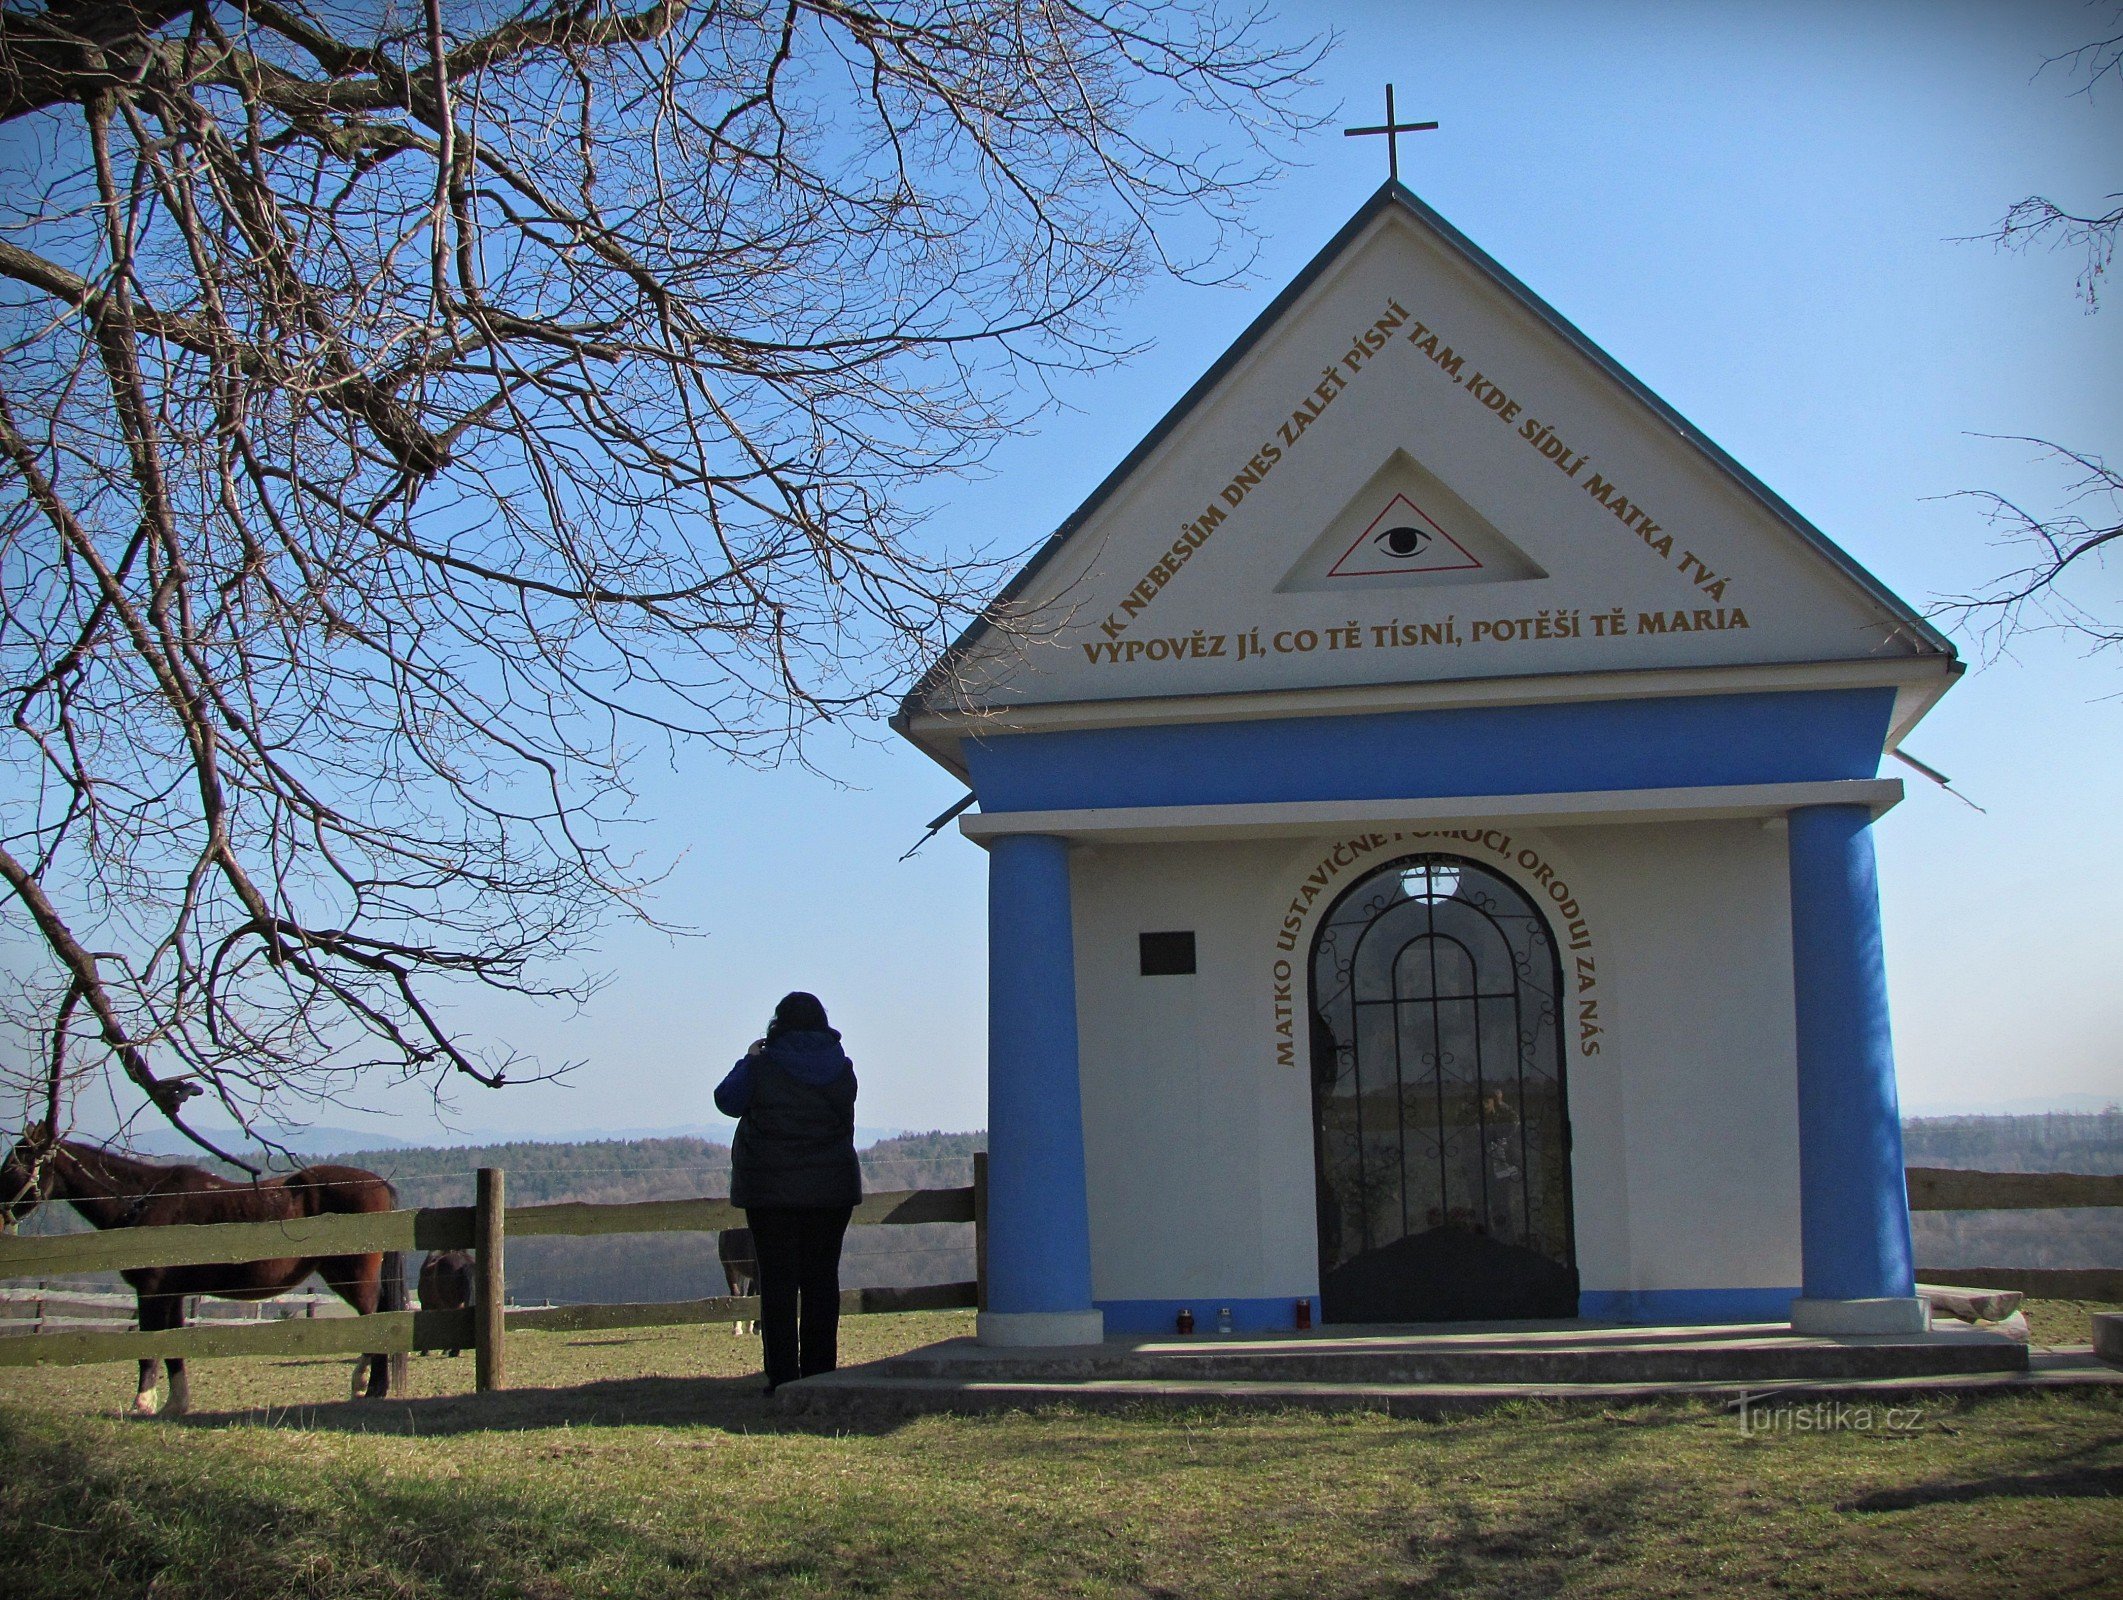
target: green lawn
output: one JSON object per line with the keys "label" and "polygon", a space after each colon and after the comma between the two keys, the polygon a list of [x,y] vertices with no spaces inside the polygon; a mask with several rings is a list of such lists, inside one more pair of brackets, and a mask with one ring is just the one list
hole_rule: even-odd
{"label": "green lawn", "polygon": [[[1966,1595],[2123,1594],[2123,1404],[2107,1393],[1928,1404],[1903,1431],[1743,1434],[1732,1416],[1696,1405],[1657,1405],[1598,1412],[1525,1408],[1445,1425],[1291,1415],[937,1417],[854,1432],[786,1423],[757,1395],[756,1344],[719,1329],[588,1336],[521,1334],[510,1340],[511,1393],[470,1396],[471,1358],[415,1357],[413,1403],[347,1404],[342,1361],[199,1363],[188,1424],[124,1422],[130,1368],[0,1369],[0,1591],[14,1600],[64,1596],[792,1596]],[[859,1360],[964,1330],[957,1313],[849,1320],[846,1357]],[[2037,1336],[2085,1339],[2083,1311],[2043,1310]]]}

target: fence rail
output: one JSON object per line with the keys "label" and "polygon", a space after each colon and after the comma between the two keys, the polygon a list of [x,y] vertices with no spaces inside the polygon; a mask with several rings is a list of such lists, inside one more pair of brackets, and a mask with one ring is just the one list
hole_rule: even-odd
{"label": "fence rail", "polygon": [[[200,1264],[213,1265],[381,1251],[475,1249],[477,1206],[455,1206],[313,1217],[280,1222],[179,1225],[84,1234],[0,1237],[0,1276],[15,1277]],[[720,1198],[603,1204],[572,1202],[504,1208],[504,1231],[518,1238],[736,1229],[746,1227],[743,1211]],[[976,1221],[973,1188],[889,1192],[865,1198],[851,1219],[853,1226]]]}
{"label": "fence rail", "polygon": [[1948,1286],[2013,1291],[2036,1298],[2123,1303],[2123,1269],[2035,1269],[1957,1266],[1919,1269],[1918,1276],[1924,1282]]}
{"label": "fence rail", "polygon": [[[130,1292],[59,1283],[41,1283],[35,1286],[0,1286],[0,1337],[20,1336],[59,1328],[118,1331],[131,1327],[137,1298]],[[295,1318],[354,1316],[352,1309],[335,1294],[298,1289],[262,1300],[234,1301],[193,1297],[188,1313],[191,1320],[251,1324]]]}
{"label": "fence rail", "polygon": [[[414,1350],[476,1348],[474,1312],[436,1310],[220,1326],[195,1325],[166,1332],[65,1332],[0,1339],[0,1367],[74,1365],[158,1357],[200,1359],[256,1355],[303,1356],[410,1353]],[[718,1297],[678,1302],[591,1304],[505,1309],[505,1331],[585,1332],[757,1319],[758,1297]],[[847,1289],[840,1298],[843,1315],[958,1308],[974,1305],[976,1287],[972,1282],[902,1288]]]}
{"label": "fence rail", "polygon": [[[511,1330],[584,1331],[756,1319],[757,1297],[721,1297],[686,1301],[517,1308],[506,1306],[504,1266],[506,1237],[607,1236],[653,1232],[715,1232],[747,1226],[744,1212],[724,1199],[505,1206],[504,1173],[481,1168],[475,1205],[316,1217],[283,1222],[182,1225],[70,1235],[0,1236],[0,1278],[417,1250],[470,1249],[476,1253],[479,1292],[472,1310],[383,1312],[360,1318],[296,1319],[232,1326],[194,1326],[161,1332],[69,1332],[0,1338],[0,1366],[81,1364],[135,1359],[402,1353],[431,1348],[474,1348],[477,1388],[505,1386],[504,1334]],[[850,1225],[974,1224],[977,1261],[985,1263],[986,1157],[976,1153],[974,1185],[949,1189],[897,1191],[868,1196],[855,1208]],[[972,1307],[981,1302],[981,1284],[977,1282],[848,1290],[841,1295],[843,1314]]]}
{"label": "fence rail", "polygon": [[[2123,1174],[2033,1173],[1909,1167],[1905,1174],[1911,1211],[2068,1209],[2123,1206]],[[2123,1269],[2034,1269],[1973,1266],[1923,1266],[1917,1270],[1921,1282],[2011,1291],[2037,1297],[2123,1303]]]}
{"label": "fence rail", "polygon": [[2123,1206],[2123,1174],[2032,1173],[1930,1168],[1908,1168],[1905,1175],[1911,1211],[2046,1209]]}

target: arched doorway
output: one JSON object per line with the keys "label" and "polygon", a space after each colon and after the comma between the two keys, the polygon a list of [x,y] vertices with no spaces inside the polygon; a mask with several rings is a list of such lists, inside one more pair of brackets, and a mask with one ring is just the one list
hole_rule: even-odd
{"label": "arched doorway", "polygon": [[1430,852],[1393,861],[1368,874],[1334,902],[1315,935],[1310,965],[1313,1096],[1323,1321],[1390,1322],[1573,1317],[1577,1309],[1558,958],[1548,927],[1533,903],[1510,881],[1470,860]]}

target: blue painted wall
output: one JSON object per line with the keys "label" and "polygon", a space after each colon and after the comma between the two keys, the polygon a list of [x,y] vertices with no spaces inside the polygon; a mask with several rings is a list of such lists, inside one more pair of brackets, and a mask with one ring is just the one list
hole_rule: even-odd
{"label": "blue painted wall", "polygon": [[971,783],[985,812],[1130,806],[1443,797],[1871,778],[1878,770],[1894,701],[1891,688],[1721,695],[999,735],[964,741]]}
{"label": "blue painted wall", "polygon": [[[1663,1326],[1786,1321],[1796,1287],[1584,1291],[1579,1298],[1579,1316],[1587,1321]],[[1099,1300],[1109,1334],[1175,1335],[1177,1314],[1183,1306],[1194,1314],[1196,1337],[1215,1335],[1219,1309],[1231,1308],[1234,1332],[1278,1332],[1295,1330],[1295,1299],[1211,1296],[1194,1298]],[[1314,1300],[1314,1327],[1330,1336],[1338,1330],[1318,1323],[1318,1302]]]}
{"label": "blue painted wall", "polygon": [[1579,1298],[1579,1314],[1584,1320],[1658,1326],[1787,1321],[1796,1289],[1786,1288],[1742,1288],[1582,1291]]}
{"label": "blue painted wall", "polygon": [[[1295,1329],[1295,1299],[1224,1296],[1190,1299],[1099,1300],[1108,1334],[1176,1335],[1176,1318],[1182,1308],[1191,1310],[1195,1319],[1195,1337],[1216,1336],[1219,1310],[1230,1308],[1234,1333],[1282,1332]],[[1318,1302],[1314,1301],[1314,1326],[1318,1327]]]}

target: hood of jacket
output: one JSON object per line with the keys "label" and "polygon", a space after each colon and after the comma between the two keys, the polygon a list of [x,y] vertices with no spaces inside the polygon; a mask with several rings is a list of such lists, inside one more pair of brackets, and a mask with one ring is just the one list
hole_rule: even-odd
{"label": "hood of jacket", "polygon": [[762,1054],[799,1080],[816,1085],[828,1083],[853,1066],[842,1048],[838,1030],[792,1030],[769,1040]]}

